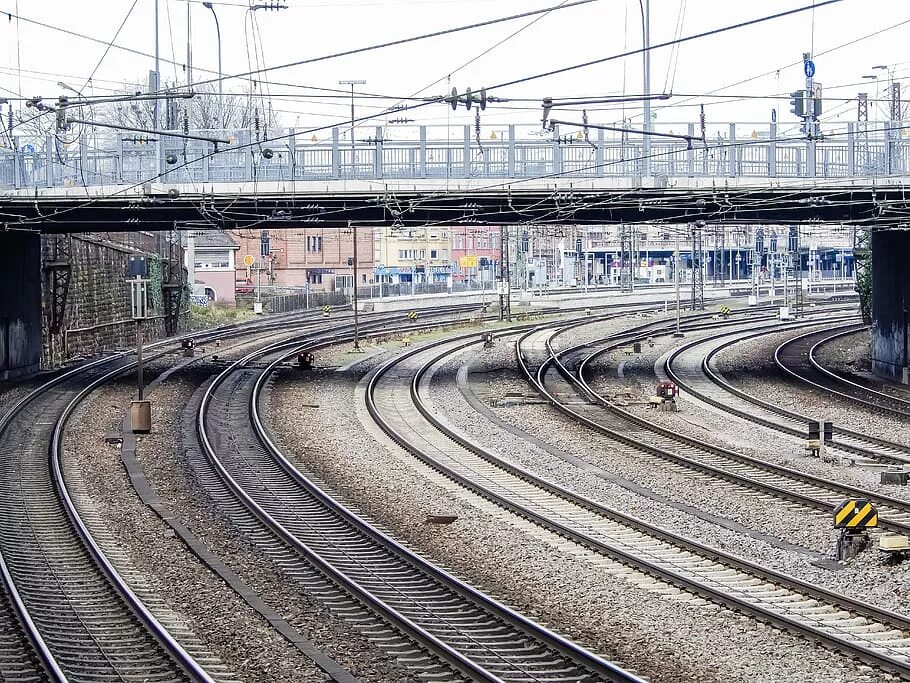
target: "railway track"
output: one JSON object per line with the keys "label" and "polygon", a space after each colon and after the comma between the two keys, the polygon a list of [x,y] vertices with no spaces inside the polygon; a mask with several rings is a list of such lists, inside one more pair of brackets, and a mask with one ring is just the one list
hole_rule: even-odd
{"label": "railway track", "polygon": [[[719,334],[682,345],[665,359],[663,369],[667,376],[695,398],[739,417],[789,435],[806,439],[809,422],[824,419],[824,415],[811,416],[793,411],[756,397],[731,385],[714,369],[713,359],[722,351],[740,343],[786,328],[782,326],[778,329]],[[829,450],[842,457],[859,457],[901,465],[910,464],[910,447],[836,425],[833,443]],[[844,320],[828,320],[827,324],[845,322]]]}
{"label": "railway track", "polygon": [[847,325],[841,328],[809,332],[798,336],[781,344],[775,351],[774,357],[776,365],[784,372],[798,381],[826,394],[838,397],[874,410],[887,413],[902,418],[910,418],[910,399],[900,397],[856,382],[827,369],[818,361],[817,354],[820,347],[841,338],[867,329],[866,325]]}
{"label": "railway track", "polygon": [[[591,364],[602,354],[641,338],[643,334],[670,334],[675,328],[650,325],[557,351],[553,347],[554,339],[566,331],[567,327],[544,328],[533,333],[539,338],[527,346],[536,349],[537,363],[529,361],[534,354],[529,348],[521,348],[522,340],[518,342],[520,358],[532,385],[560,411],[614,441],[616,449],[624,450],[636,459],[662,460],[687,470],[732,483],[763,495],[795,503],[827,514],[846,497],[869,498],[880,506],[883,527],[899,533],[910,533],[910,503],[901,500],[792,469],[687,436],[638,416],[593,389],[585,377]],[[688,332],[707,329],[717,323],[688,323],[683,329]]]}
{"label": "railway track", "polygon": [[477,342],[473,339],[457,339],[424,346],[384,364],[371,379],[367,394],[374,397],[374,416],[386,432],[410,452],[454,481],[511,512],[616,561],[676,587],[730,607],[796,633],[876,666],[910,678],[910,618],[855,600],[689,540],[599,504],[553,484],[487,450],[443,424],[426,401],[427,377],[432,368]]}
{"label": "railway track", "polygon": [[123,581],[92,539],[68,495],[59,466],[66,422],[74,407],[95,388],[121,375],[134,365],[125,356],[86,365],[57,377],[24,397],[0,419],[0,553],[7,596],[16,605],[16,627],[9,630],[18,643],[10,658],[0,656],[0,675],[5,680],[17,680],[30,662],[21,658],[22,647],[27,643],[31,660],[41,663],[39,669],[30,671],[35,680],[70,681],[137,680],[160,681],[214,681],[184,649],[176,642]]}
{"label": "railway track", "polygon": [[[422,673],[444,675],[444,669],[473,680],[508,681],[604,680],[609,681],[635,681],[639,680],[493,601],[405,549],[322,492],[294,468],[266,434],[259,413],[260,396],[269,376],[289,353],[337,342],[339,336],[317,336],[292,348],[285,345],[271,346],[241,359],[216,378],[203,396],[198,411],[197,429],[207,457],[224,487],[242,504],[250,518],[245,523],[267,529],[274,537],[264,544],[277,552],[293,551],[297,561],[287,560],[289,569],[301,562],[317,567],[321,574],[384,620],[391,644]],[[350,597],[336,608],[350,609]],[[249,367],[255,361],[260,367]]]}
{"label": "railway track", "polygon": [[[0,416],[0,641],[0,681],[97,681],[120,680],[165,681],[214,681],[131,590],[92,537],[66,487],[60,461],[65,443],[65,426],[76,406],[97,388],[130,372],[136,363],[124,352],[64,372],[27,394]],[[257,323],[233,325],[196,336],[203,343],[213,339],[279,330],[306,324],[311,316],[294,315]],[[153,360],[179,349],[179,339],[157,342],[147,346]]]}

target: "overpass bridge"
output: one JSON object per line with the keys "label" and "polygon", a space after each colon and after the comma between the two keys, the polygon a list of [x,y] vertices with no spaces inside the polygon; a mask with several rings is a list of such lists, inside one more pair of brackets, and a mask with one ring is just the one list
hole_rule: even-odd
{"label": "overpass bridge", "polygon": [[[73,142],[51,134],[41,138],[17,138],[13,149],[0,149],[0,191],[91,186],[115,188],[152,182],[166,185],[280,183],[317,181],[331,189],[344,190],[349,182],[391,183],[415,181],[523,180],[538,179],[597,180],[600,187],[658,186],[721,178],[761,183],[767,179],[798,180],[872,179],[900,175],[910,168],[910,150],[900,142],[905,129],[901,122],[849,123],[828,131],[821,140],[808,140],[791,127],[748,122],[723,124],[704,131],[704,139],[651,138],[650,177],[643,178],[645,167],[641,138],[594,129],[555,126],[544,132],[537,124],[475,127],[426,126],[358,128],[352,145],[346,129],[334,127],[325,138],[292,129],[272,132],[261,140],[249,131],[189,131],[195,136],[230,141],[225,144],[160,135],[152,136],[84,128]],[[656,128],[656,133],[693,137],[703,134],[691,123],[665,123]]]}
{"label": "overpass bridge", "polygon": [[[647,223],[776,224],[837,223],[874,230],[876,351],[882,373],[899,376],[908,365],[908,305],[910,301],[910,270],[902,267],[910,250],[910,196],[910,152],[902,140],[906,125],[897,121],[844,124],[814,141],[773,124],[730,123],[707,130],[703,140],[652,139],[649,177],[645,173],[640,140],[598,129],[564,127],[544,132],[537,126],[506,125],[498,130],[420,126],[410,128],[378,127],[352,142],[336,127],[324,138],[290,129],[257,141],[248,131],[193,131],[193,135],[230,140],[226,145],[159,134],[153,138],[85,129],[72,143],[52,135],[40,140],[17,140],[13,149],[0,149],[0,235],[19,235],[7,247],[10,268],[0,272],[0,287],[20,286],[22,263],[33,263],[36,243],[27,234],[140,230],[381,226]],[[694,124],[661,124],[660,132],[696,136]],[[19,316],[19,310],[0,310],[0,319]]]}

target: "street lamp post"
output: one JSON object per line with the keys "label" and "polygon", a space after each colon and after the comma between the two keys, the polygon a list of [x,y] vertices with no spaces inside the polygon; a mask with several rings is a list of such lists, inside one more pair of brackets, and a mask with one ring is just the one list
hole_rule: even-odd
{"label": "street lamp post", "polygon": [[358,263],[358,250],[356,228],[352,226],[352,221],[348,221],[348,226],[352,233],[353,247],[353,276],[352,301],[354,321],[354,334],[353,347],[352,351],[357,352],[362,351],[359,341],[359,324],[358,301],[357,291]]}
{"label": "street lamp post", "polygon": [[339,80],[338,85],[350,85],[351,89],[351,126],[350,130],[351,164],[351,177],[353,180],[355,173],[355,147],[354,132],[355,120],[354,97],[354,85],[364,85],[367,81],[359,79],[349,79],[347,80]]}
{"label": "street lamp post", "polygon": [[220,27],[219,21],[212,2],[202,2],[203,6],[211,10],[215,21],[218,47],[218,116],[219,128],[224,127],[223,114],[223,89],[222,66],[222,53]]}
{"label": "street lamp post", "polygon": [[643,125],[643,175],[648,178],[651,174],[651,141],[649,133],[651,128],[650,89],[650,0],[639,0],[642,17],[643,47],[643,76],[644,98],[643,103],[644,107],[643,114],[644,118]]}

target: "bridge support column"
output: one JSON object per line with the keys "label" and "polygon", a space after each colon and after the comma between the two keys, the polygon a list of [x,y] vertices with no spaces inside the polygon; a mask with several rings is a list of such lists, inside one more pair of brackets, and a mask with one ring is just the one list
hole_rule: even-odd
{"label": "bridge support column", "polygon": [[910,336],[908,326],[910,303],[910,269],[906,269],[906,260],[910,250],[910,231],[877,231],[872,233],[872,316],[873,320],[872,355],[873,372],[878,375],[900,381],[906,377],[910,347]]}
{"label": "bridge support column", "polygon": [[5,293],[0,298],[0,381],[34,373],[39,371],[42,345],[41,277],[41,244],[39,234],[0,232],[0,291]]}

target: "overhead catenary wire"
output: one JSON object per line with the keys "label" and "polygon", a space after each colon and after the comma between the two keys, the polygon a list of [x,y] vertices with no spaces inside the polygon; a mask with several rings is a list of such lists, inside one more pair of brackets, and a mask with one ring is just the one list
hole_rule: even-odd
{"label": "overhead catenary wire", "polygon": [[[314,132],[320,130],[325,130],[331,127],[329,126],[325,126],[311,129],[308,131],[302,131],[303,132]],[[368,117],[363,117],[362,121],[365,120],[375,118],[375,115]],[[385,115],[392,112],[387,110],[377,115]],[[280,136],[277,138],[272,138],[271,140],[281,139],[287,136]],[[232,147],[231,152],[239,148],[236,147]],[[415,108],[420,105],[415,105],[414,108]],[[301,131],[298,131],[299,134]]]}
{"label": "overhead catenary wire", "polygon": [[123,28],[130,17],[138,1],[139,0],[134,0],[117,29],[112,39],[107,44],[103,53],[85,82],[79,90],[80,93],[92,80],[92,79],[108,54]]}

